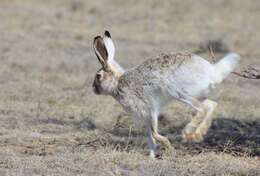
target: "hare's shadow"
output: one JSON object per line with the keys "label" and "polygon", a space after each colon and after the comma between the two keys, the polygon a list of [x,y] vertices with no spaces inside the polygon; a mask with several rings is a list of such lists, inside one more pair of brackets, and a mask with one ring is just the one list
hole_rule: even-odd
{"label": "hare's shadow", "polygon": [[[171,142],[172,146],[177,150],[182,150],[188,153],[193,154],[197,154],[203,152],[209,152],[226,153],[234,155],[245,156],[243,155],[252,156],[260,156],[260,120],[248,121],[243,121],[225,118],[218,118],[214,119],[210,128],[205,136],[203,141],[199,143],[195,143],[191,142],[183,143],[181,141],[181,132],[186,124],[183,124],[179,126],[174,126],[174,122],[169,120],[162,115],[159,118],[159,130],[161,134],[168,137]],[[141,131],[135,129],[131,131],[131,138],[129,144],[129,148],[146,148],[148,143],[148,139],[145,128]],[[125,128],[116,128],[108,132],[112,135],[125,138],[129,138],[129,127]],[[145,142],[140,145],[140,141],[144,141]],[[121,145],[125,143],[121,141]]]}
{"label": "hare's shadow", "polygon": [[176,133],[180,135],[174,136],[169,135],[173,146],[177,149],[182,149],[190,153],[197,153],[215,151],[213,152],[228,153],[234,155],[260,156],[260,120],[248,121],[243,121],[225,118],[217,118],[213,120],[212,124],[204,138],[202,142],[198,143],[194,143],[190,142],[186,143],[181,143],[181,136],[180,138],[181,130],[184,128],[185,124],[175,127],[170,127],[164,124],[171,124],[166,119],[162,117],[161,120],[163,125],[165,125],[161,133],[170,134]]}

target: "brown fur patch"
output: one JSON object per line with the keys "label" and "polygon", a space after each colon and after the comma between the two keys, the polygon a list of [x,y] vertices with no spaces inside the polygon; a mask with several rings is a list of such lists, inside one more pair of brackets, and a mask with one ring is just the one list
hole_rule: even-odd
{"label": "brown fur patch", "polygon": [[102,69],[100,69],[96,74],[96,75],[99,74],[101,75],[101,78],[98,80],[100,83],[104,80],[113,75],[113,72],[111,71],[106,71]]}
{"label": "brown fur patch", "polygon": [[149,71],[153,69],[162,68],[169,68],[173,67],[173,69],[176,68],[182,64],[185,60],[190,59],[193,55],[193,54],[186,52],[180,52],[178,53],[163,53],[159,55],[147,60],[141,65],[140,65],[139,69],[145,69],[145,68],[149,70]]}
{"label": "brown fur patch", "polygon": [[102,78],[100,79],[100,83],[101,82],[109,77],[109,74],[107,72],[103,72],[102,74]]}
{"label": "brown fur patch", "polygon": [[165,137],[160,135],[155,131],[154,126],[154,124],[155,126],[154,121],[152,117],[150,117],[150,125],[153,138],[157,141],[165,145],[169,149],[171,148],[171,144],[169,140]]}

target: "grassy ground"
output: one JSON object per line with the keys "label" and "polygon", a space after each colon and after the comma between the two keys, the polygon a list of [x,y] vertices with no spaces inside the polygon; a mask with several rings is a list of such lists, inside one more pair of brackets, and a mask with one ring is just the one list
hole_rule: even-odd
{"label": "grassy ground", "polygon": [[195,112],[185,105],[175,102],[168,105],[160,118],[159,131],[170,139],[174,148],[167,152],[161,146],[158,160],[151,160],[148,156],[148,139],[145,128],[134,123],[130,117],[125,116],[119,104],[111,98],[94,95],[91,86],[95,72],[100,66],[93,52],[92,45],[93,37],[109,29],[116,44],[116,58],[124,67],[129,68],[141,62],[145,59],[161,52],[185,50],[200,53],[200,55],[208,57],[207,44],[213,41],[217,44],[215,48],[217,58],[229,51],[240,53],[242,59],[240,69],[249,64],[260,67],[260,20],[260,1],[226,0],[217,1],[201,0],[196,2],[191,0],[183,1],[139,1],[135,0],[123,1],[46,0],[1,0],[0,5],[0,118],[0,175],[148,175],[238,175],[258,175],[260,171],[260,102],[259,81],[243,79],[231,74],[211,97],[219,103],[215,119],[204,141],[198,144],[180,142],[181,130]]}

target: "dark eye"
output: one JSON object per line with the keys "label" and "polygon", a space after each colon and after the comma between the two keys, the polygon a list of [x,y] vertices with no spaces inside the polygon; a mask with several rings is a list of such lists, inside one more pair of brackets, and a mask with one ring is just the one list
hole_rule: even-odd
{"label": "dark eye", "polygon": [[100,80],[101,79],[101,75],[99,74],[96,75],[97,80]]}

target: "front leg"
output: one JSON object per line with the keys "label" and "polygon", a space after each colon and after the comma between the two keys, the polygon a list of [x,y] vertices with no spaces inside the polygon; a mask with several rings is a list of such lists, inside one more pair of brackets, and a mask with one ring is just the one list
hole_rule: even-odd
{"label": "front leg", "polygon": [[155,153],[156,145],[155,141],[159,142],[163,144],[169,149],[171,148],[171,144],[169,140],[165,137],[161,135],[157,132],[158,124],[158,116],[154,115],[151,115],[149,120],[148,121],[149,126],[148,127],[150,146],[150,156],[155,156]]}
{"label": "front leg", "polygon": [[155,158],[156,154],[156,147],[157,145],[155,140],[152,134],[152,125],[150,120],[148,120],[147,123],[148,131],[149,141],[149,145],[150,151],[149,155],[151,158]]}

